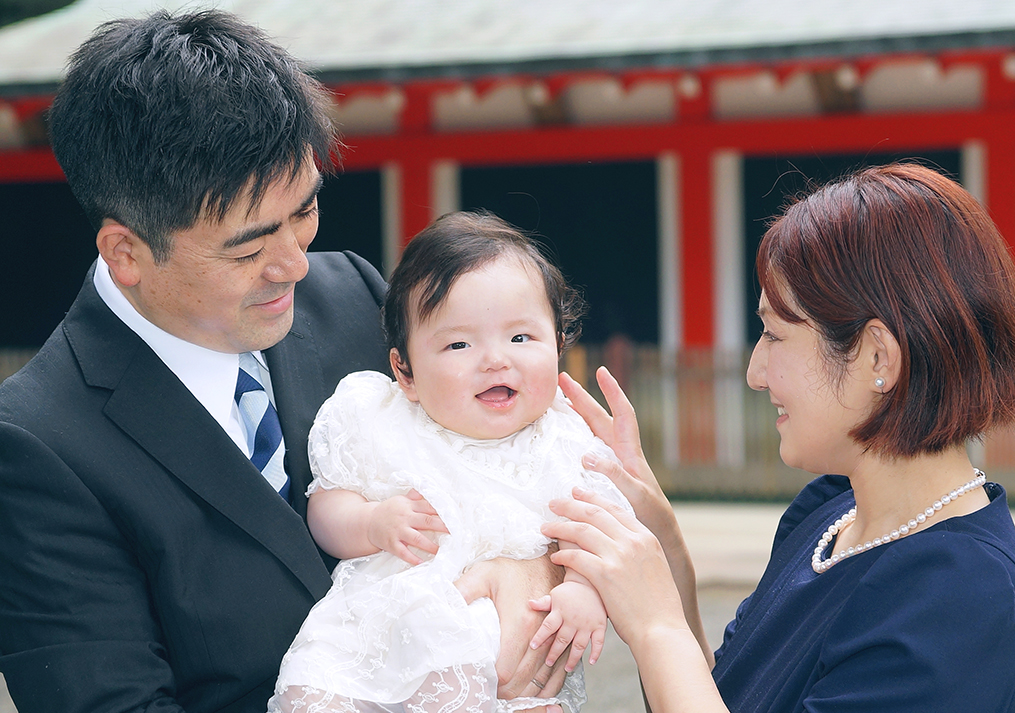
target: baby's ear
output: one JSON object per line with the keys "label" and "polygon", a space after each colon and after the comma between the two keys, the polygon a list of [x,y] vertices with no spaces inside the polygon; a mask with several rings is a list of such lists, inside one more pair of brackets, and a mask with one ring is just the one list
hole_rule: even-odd
{"label": "baby's ear", "polygon": [[414,402],[418,402],[418,397],[415,390],[414,381],[407,361],[403,361],[397,348],[391,348],[389,352],[389,359],[392,372],[397,382],[409,400]]}

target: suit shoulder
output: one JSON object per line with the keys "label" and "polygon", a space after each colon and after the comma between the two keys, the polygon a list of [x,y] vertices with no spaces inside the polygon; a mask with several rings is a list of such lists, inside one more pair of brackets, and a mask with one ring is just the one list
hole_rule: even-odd
{"label": "suit shoulder", "polygon": [[386,291],[386,284],[380,274],[368,261],[349,251],[331,252],[307,253],[310,266],[307,276],[298,285],[298,291],[320,293],[331,296],[366,291],[375,305],[379,307],[383,302]]}
{"label": "suit shoulder", "polygon": [[58,327],[37,354],[17,372],[0,383],[0,421],[25,424],[33,423],[36,419],[51,416],[54,405],[64,402],[83,387],[80,371],[61,328]]}

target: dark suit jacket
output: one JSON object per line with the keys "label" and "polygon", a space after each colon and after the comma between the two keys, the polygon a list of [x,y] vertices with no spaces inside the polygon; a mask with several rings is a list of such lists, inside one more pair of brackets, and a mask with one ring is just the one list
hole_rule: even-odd
{"label": "dark suit jacket", "polygon": [[388,370],[378,308],[386,286],[374,269],[352,253],[311,254],[309,275],[297,285],[294,322],[289,335],[265,353],[287,448],[286,467],[292,481],[292,508],[280,498],[203,407],[140,339],[111,313],[93,289],[91,272],[68,314],[33,361],[0,386],[0,665],[19,712],[172,711],[264,711],[283,655],[311,606],[330,588],[329,569],[306,530],[307,436],[317,409],[347,372],[364,369]]}

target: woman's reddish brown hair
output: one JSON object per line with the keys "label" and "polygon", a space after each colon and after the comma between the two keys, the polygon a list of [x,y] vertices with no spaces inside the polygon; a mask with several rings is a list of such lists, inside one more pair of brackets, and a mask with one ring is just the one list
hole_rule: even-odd
{"label": "woman's reddish brown hair", "polygon": [[857,442],[884,456],[907,456],[941,451],[1015,418],[1015,267],[1008,247],[984,209],[957,183],[926,167],[909,163],[867,168],[825,186],[796,202],[768,229],[760,246],[756,265],[761,286],[775,312],[790,323],[810,322],[822,336],[827,360],[840,375],[855,356],[864,327],[871,319],[881,319],[902,348],[899,382],[876,403],[870,416],[850,432]]}

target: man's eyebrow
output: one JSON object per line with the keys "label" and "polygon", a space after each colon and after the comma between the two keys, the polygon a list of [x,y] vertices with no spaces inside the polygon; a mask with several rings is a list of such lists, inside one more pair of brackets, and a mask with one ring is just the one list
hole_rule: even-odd
{"label": "man's eyebrow", "polygon": [[319,171],[315,183],[304,202],[300,206],[293,214],[294,216],[307,210],[312,204],[323,187],[324,183],[324,177]]}
{"label": "man's eyebrow", "polygon": [[[270,224],[250,227],[239,232],[224,242],[222,247],[226,250],[240,246],[264,236],[274,234],[281,226],[281,222],[275,222]],[[291,215],[295,216],[307,210],[313,203],[323,186],[324,180],[323,176],[318,172],[317,180],[306,198]]]}
{"label": "man's eyebrow", "polygon": [[261,237],[275,233],[281,226],[281,222],[276,222],[271,224],[251,227],[243,230],[233,236],[224,242],[222,247],[226,250],[237,247]]}

